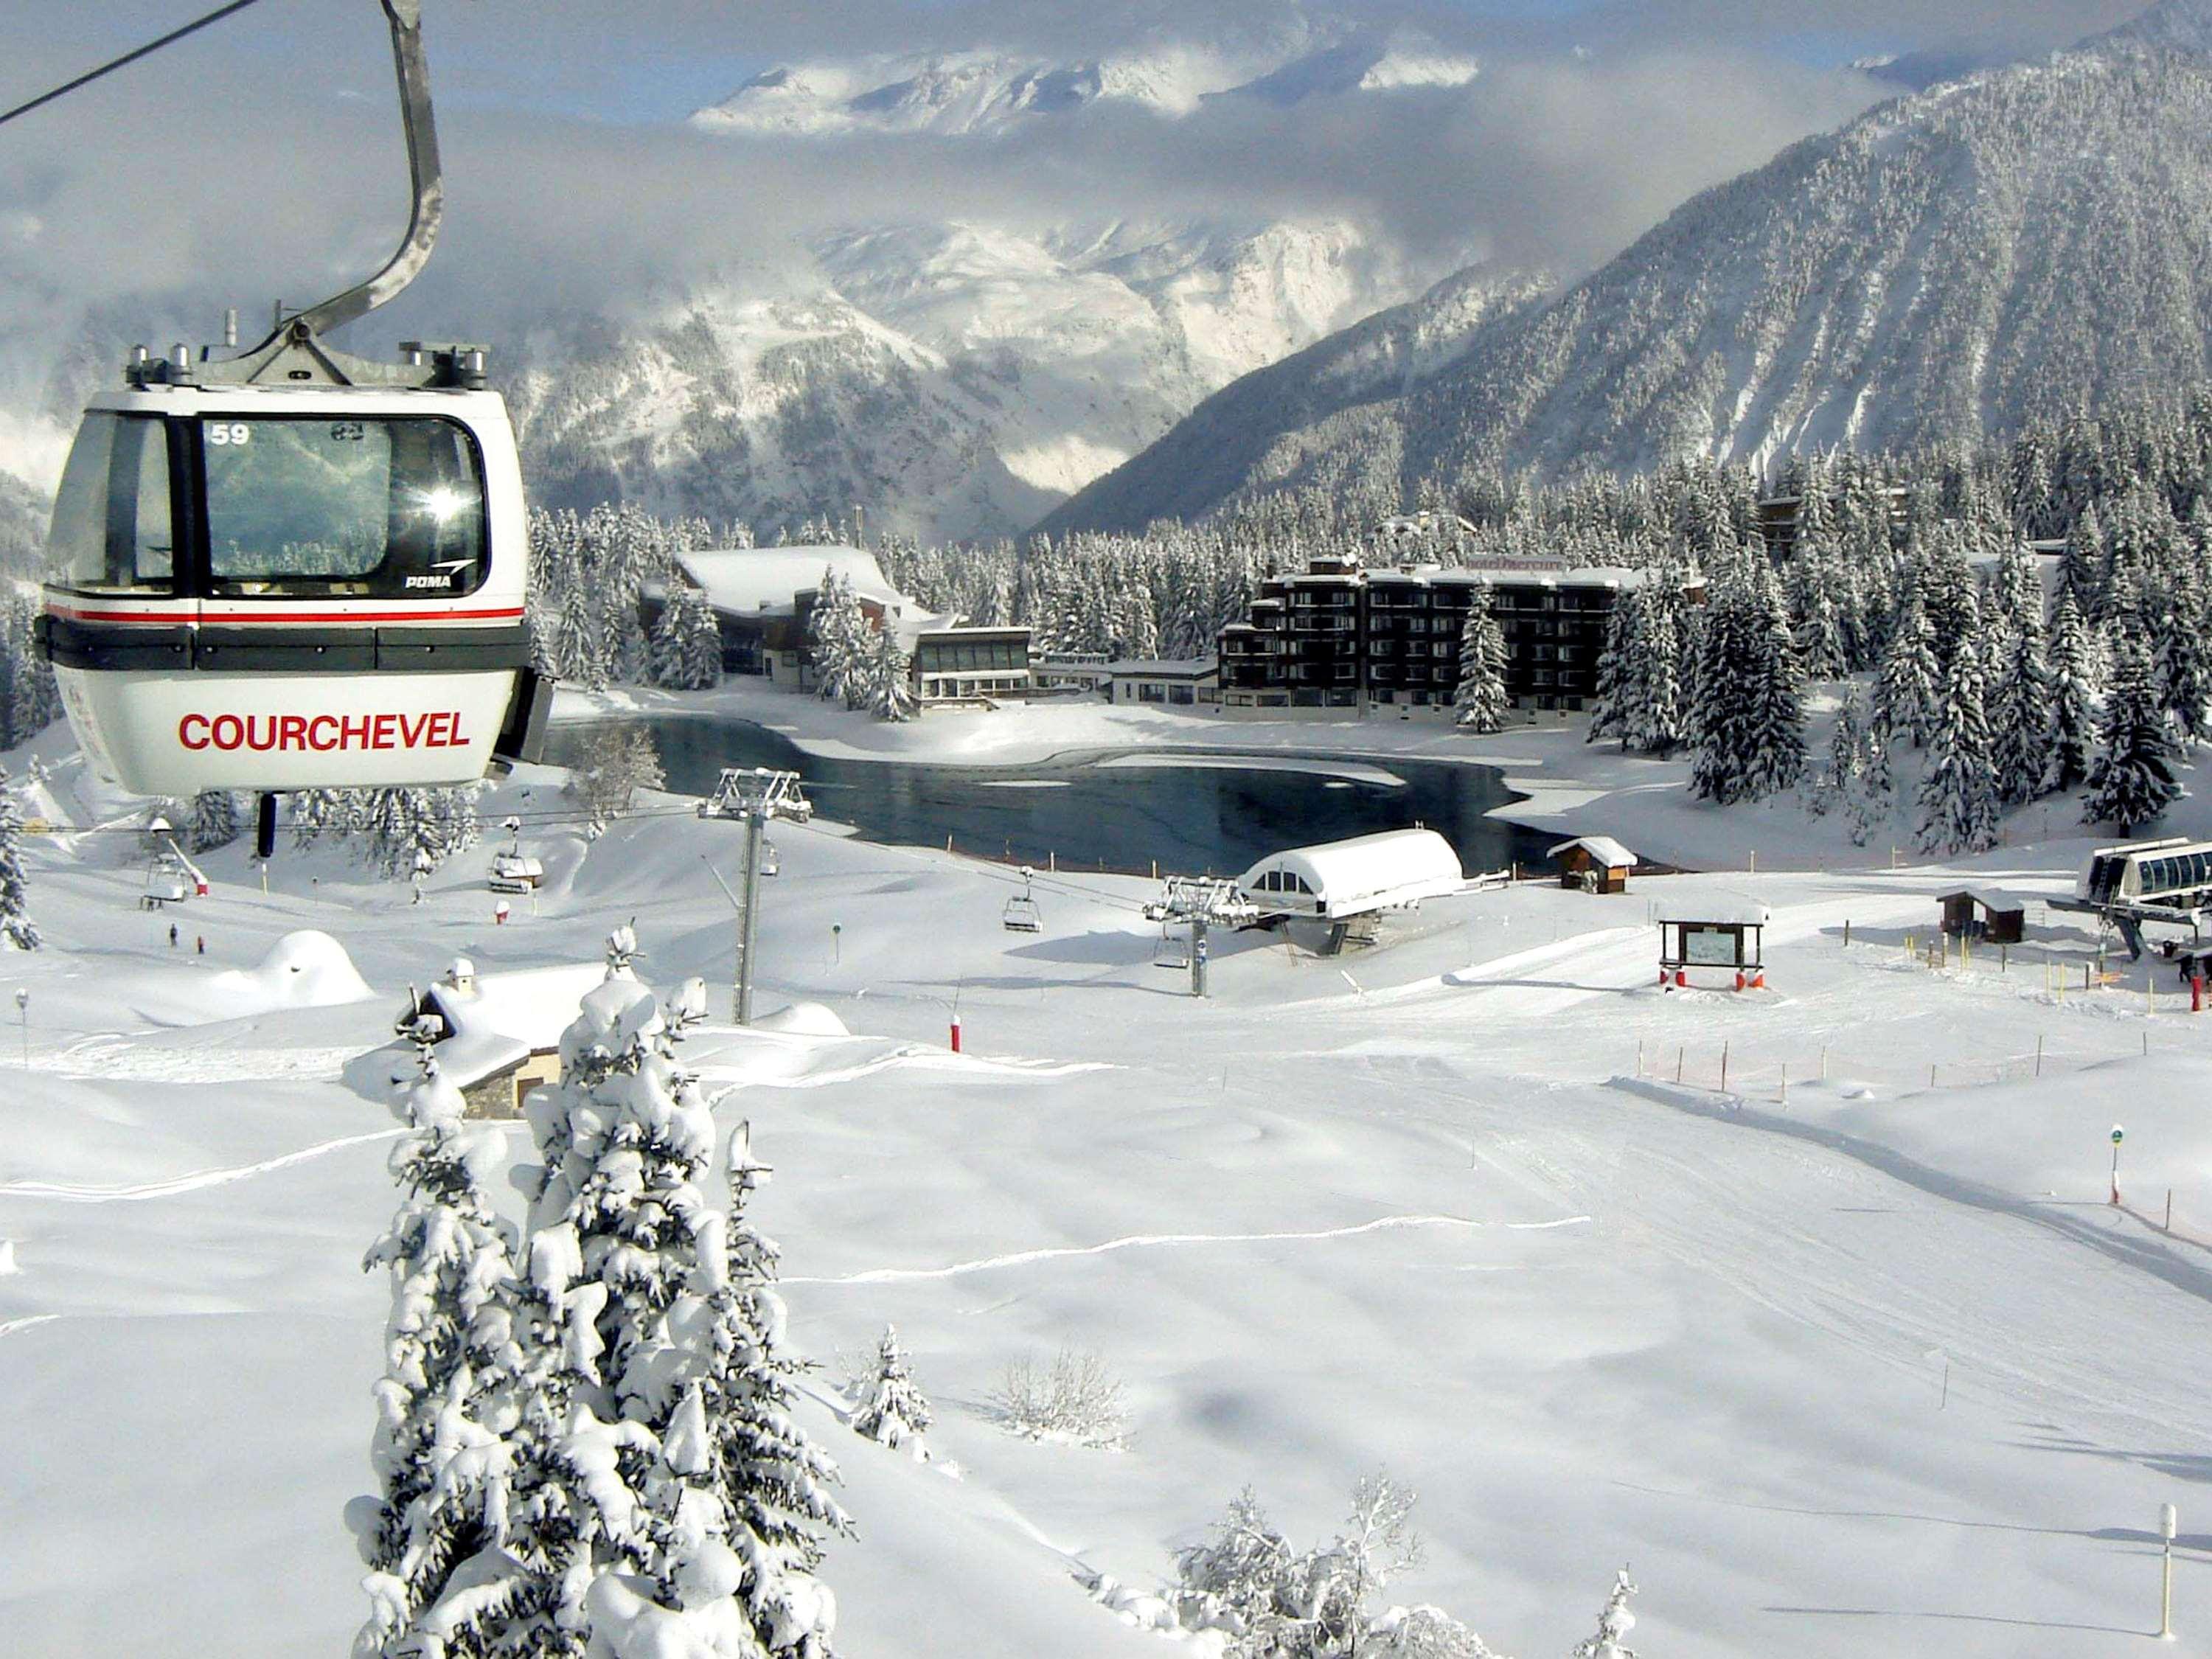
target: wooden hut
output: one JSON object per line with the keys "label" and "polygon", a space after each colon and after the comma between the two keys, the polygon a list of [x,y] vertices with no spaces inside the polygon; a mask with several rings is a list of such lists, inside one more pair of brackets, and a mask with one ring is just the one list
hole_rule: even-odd
{"label": "wooden hut", "polygon": [[1593,836],[1576,838],[1550,848],[1547,855],[1559,862],[1562,887],[1595,893],[1613,894],[1625,891],[1638,856],[1611,836]]}
{"label": "wooden hut", "polygon": [[1943,931],[1948,934],[1995,944],[2010,945],[2023,942],[2027,898],[1999,889],[1969,887],[1940,894]]}

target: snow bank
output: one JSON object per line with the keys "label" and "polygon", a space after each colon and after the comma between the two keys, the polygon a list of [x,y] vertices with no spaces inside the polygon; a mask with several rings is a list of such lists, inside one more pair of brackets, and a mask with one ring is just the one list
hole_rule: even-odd
{"label": "snow bank", "polygon": [[214,1018],[283,1008],[325,1007],[365,1000],[376,994],[356,970],[343,946],[332,935],[316,930],[301,930],[280,937],[254,969],[219,972],[208,981],[210,994],[222,1000]]}
{"label": "snow bank", "polygon": [[829,1037],[850,1036],[849,1030],[836,1012],[819,1002],[800,1001],[774,1011],[753,1021],[754,1030],[795,1035]]}

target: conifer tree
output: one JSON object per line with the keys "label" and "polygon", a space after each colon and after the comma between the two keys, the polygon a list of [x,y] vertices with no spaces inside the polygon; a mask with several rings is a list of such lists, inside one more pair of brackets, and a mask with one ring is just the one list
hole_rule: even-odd
{"label": "conifer tree", "polygon": [[1475,587],[1462,632],[1459,653],[1459,678],[1453,699],[1456,724],[1462,729],[1479,733],[1496,732],[1503,726],[1507,704],[1504,675],[1506,656],[1504,638],[1492,610],[1492,589],[1486,582]]}
{"label": "conifer tree", "polygon": [[2053,619],[2049,655],[2050,690],[2047,708],[2047,744],[2039,793],[2051,793],[2069,789],[2087,779],[2096,750],[2098,731],[2091,647],[2082,612],[2072,591],[2062,592]]}
{"label": "conifer tree", "polygon": [[1698,746],[1689,781],[1692,794],[1724,805],[1744,798],[1751,693],[1745,665],[1750,651],[1745,599],[1739,584],[1730,580],[1711,596],[1698,639],[1693,683],[1692,739]]}
{"label": "conifer tree", "polygon": [[1631,746],[1646,753],[1668,754],[1686,736],[1684,672],[1686,658],[1680,575],[1668,564],[1659,566],[1657,583],[1638,614],[1638,657],[1644,677],[1633,715],[1625,734]]}
{"label": "conifer tree", "polygon": [[1645,599],[1641,590],[1632,589],[1620,595],[1607,618],[1607,636],[1599,658],[1584,741],[1592,744],[1609,736],[1619,738],[1624,750],[1628,747],[1630,729],[1638,724],[1644,685],[1649,673],[1642,659],[1644,645],[1643,619]]}
{"label": "conifer tree", "polygon": [[1753,567],[1755,578],[1747,594],[1744,621],[1750,633],[1748,704],[1741,748],[1742,793],[1747,799],[1760,799],[1793,787],[1802,771],[1804,755],[1802,683],[1788,619],[1771,568],[1762,556]]}
{"label": "conifer tree", "polygon": [[896,722],[911,719],[918,708],[911,684],[910,659],[901,647],[893,629],[887,625],[878,633],[867,677],[866,707],[878,719]]}
{"label": "conifer tree", "polygon": [[1929,748],[1929,762],[1919,792],[1918,843],[1929,853],[1978,853],[1996,845],[1997,838],[1997,801],[1993,769],[1993,747],[1987,718],[1982,647],[1971,631],[1954,653],[1945,677],[1941,708]]}
{"label": "conifer tree", "polygon": [[228,790],[202,790],[192,801],[185,830],[185,843],[189,850],[196,854],[221,848],[237,840],[243,830],[236,796]]}
{"label": "conifer tree", "polygon": [[2181,755],[2159,700],[2146,643],[2130,630],[2115,641],[2112,678],[2100,722],[2098,747],[2089,778],[2083,822],[2115,823],[2124,836],[2157,818],[2185,793],[2176,776]]}
{"label": "conifer tree", "polygon": [[895,1327],[887,1325],[879,1341],[874,1373],[866,1395],[852,1417],[851,1426],[860,1434],[891,1448],[908,1445],[922,1454],[921,1436],[932,1425],[931,1407],[913,1377],[906,1356],[898,1345]]}
{"label": "conifer tree", "polygon": [[379,1656],[413,1651],[422,1611],[442,1600],[458,1568],[493,1544],[501,1522],[487,1494],[506,1462],[486,1419],[496,1414],[490,1388],[517,1360],[506,1296],[514,1272],[512,1236],[486,1200],[483,1180],[501,1153],[491,1137],[465,1133],[463,1097],[440,1073],[429,1029],[418,1021],[408,1028],[417,1044],[416,1075],[402,1109],[411,1131],[394,1151],[391,1168],[406,1198],[389,1229],[364,1260],[364,1269],[387,1268],[392,1292],[385,1376],[374,1390],[379,1416],[370,1458],[381,1492],[362,1518],[361,1547],[374,1573],[369,1586],[375,1611],[356,1652]]}
{"label": "conifer tree", "polygon": [[1923,746],[1932,730],[1936,714],[1941,672],[1931,625],[1917,592],[1909,594],[1891,636],[1877,678],[1872,726],[1889,743],[1904,737],[1916,747]]}
{"label": "conifer tree", "polygon": [[722,668],[720,626],[703,593],[684,583],[671,581],[652,637],[649,663],[651,678],[655,685],[684,690],[712,690],[720,683]]}
{"label": "conifer tree", "polygon": [[0,941],[17,950],[36,950],[41,944],[40,932],[27,913],[25,882],[20,849],[23,819],[12,793],[7,788],[8,773],[0,767]]}

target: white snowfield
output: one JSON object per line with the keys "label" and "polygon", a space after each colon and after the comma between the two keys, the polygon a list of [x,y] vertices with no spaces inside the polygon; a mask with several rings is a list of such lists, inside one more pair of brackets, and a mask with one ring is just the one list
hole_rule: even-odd
{"label": "white snowfield", "polygon": [[[1761,847],[1759,870],[1638,880],[1601,898],[1536,883],[1433,902],[1382,949],[1320,962],[1254,935],[1218,939],[1208,1003],[1152,963],[1144,882],[1088,878],[1043,893],[1041,935],[1000,930],[1010,871],[779,825],[782,872],[764,900],[761,1006],[799,1011],[750,1033],[709,1024],[686,1047],[725,1127],[750,1118],[797,1345],[837,1374],[892,1322],[938,1415],[929,1445],[963,1480],[849,1434],[819,1396],[806,1419],[841,1462],[860,1535],[828,1556],[842,1652],[915,1659],[1066,1659],[1177,1652],[1085,1589],[1103,1573],[1131,1619],[1243,1485],[1294,1540],[1326,1536],[1356,1478],[1382,1467],[1418,1489],[1429,1561],[1384,1599],[1444,1607],[1507,1654],[1557,1656],[1586,1632],[1622,1562],[1642,1585],[1635,1645],[1653,1656],[2100,1656],[2139,1652],[2157,1620],[2159,1505],[2180,1505],[2176,1622],[2187,1652],[2211,1641],[2212,1015],[2192,1021],[2169,968],[2084,992],[2093,941],[2031,904],[2029,945],[1925,968],[1938,892],[1962,880],[2063,892],[2083,843],[2023,845],[1955,867],[1774,874],[1824,854],[1819,839]],[[0,1650],[14,1656],[342,1654],[367,1609],[341,1507],[363,1491],[387,1293],[359,1262],[392,1209],[389,1115],[364,1094],[404,994],[465,954],[486,975],[593,961],[607,927],[634,917],[653,982],[702,974],[726,1015],[731,924],[698,857],[735,844],[728,828],[681,815],[619,822],[599,842],[525,831],[549,872],[537,911],[493,925],[485,846],[436,873],[420,907],[324,850],[279,856],[264,899],[236,847],[208,860],[215,891],[183,909],[184,949],[135,903],[141,870],[100,835],[26,841],[43,952],[0,958],[0,992],[29,990],[27,1035],[0,1024],[0,1232],[19,1271],[0,1279]],[[989,1400],[1009,1362],[1075,1346],[1103,1355],[1129,1393],[1127,1445],[1116,1454],[1018,1440],[994,1425]],[[1659,989],[1653,911],[1729,895],[1769,906],[1766,992]],[[280,939],[326,933],[376,995],[311,1009],[234,1000]],[[1681,803],[1592,820],[1652,857],[1684,857]],[[551,774],[526,772],[486,800],[487,818],[555,811]],[[1579,750],[1602,798],[1621,799],[1622,763]],[[2106,1202],[2116,1120],[2122,1207]],[[945,1047],[956,998],[966,1053]]]}

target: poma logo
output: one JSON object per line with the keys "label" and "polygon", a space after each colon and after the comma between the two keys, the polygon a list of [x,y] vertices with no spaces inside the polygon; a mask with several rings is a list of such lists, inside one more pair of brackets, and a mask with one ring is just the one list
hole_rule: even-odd
{"label": "poma logo", "polygon": [[441,573],[431,574],[410,574],[406,577],[404,586],[409,589],[443,588],[451,586],[453,578],[450,574]]}

